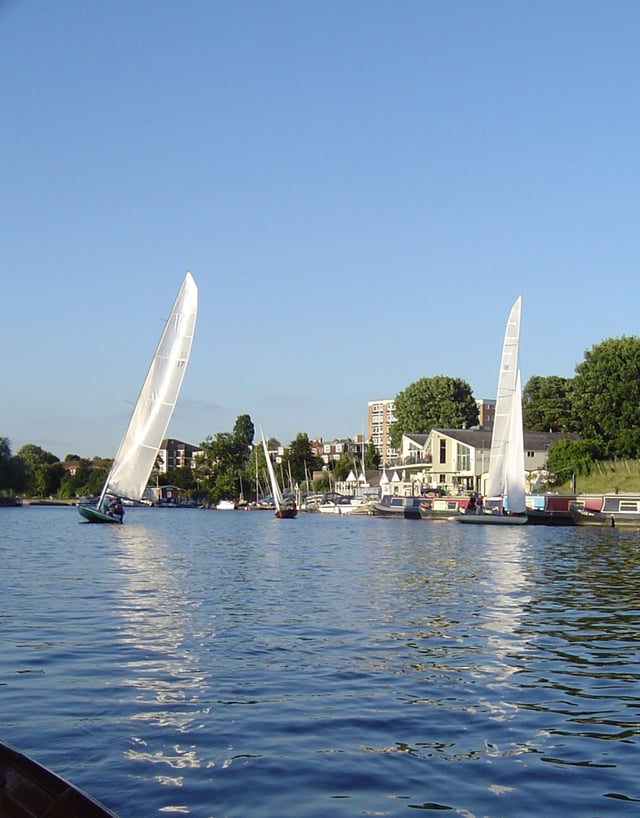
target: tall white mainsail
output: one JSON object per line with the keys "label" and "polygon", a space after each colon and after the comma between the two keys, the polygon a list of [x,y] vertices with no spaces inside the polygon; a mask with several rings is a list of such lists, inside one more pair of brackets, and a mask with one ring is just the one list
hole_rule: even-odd
{"label": "tall white mainsail", "polygon": [[513,305],[506,326],[498,384],[495,414],[491,445],[489,472],[486,493],[490,497],[500,496],[505,493],[505,479],[511,415],[518,373],[519,341],[522,297],[520,296]]}
{"label": "tall white mainsail", "polygon": [[505,476],[505,489],[509,513],[524,513],[526,506],[524,447],[521,380],[520,373],[518,369],[512,405],[510,422],[508,456],[506,461]]}
{"label": "tall white mainsail", "polygon": [[260,425],[260,430],[263,448],[264,453],[271,486],[272,493],[277,512],[281,511],[284,506],[284,499],[280,488],[278,484],[262,427]]}
{"label": "tall white mainsail", "polygon": [[99,507],[103,498],[107,493],[134,500],[141,499],[176,404],[189,359],[194,334],[198,304],[198,290],[192,275],[188,272],[185,276],[167,321],[129,423],[114,460],[101,495]]}

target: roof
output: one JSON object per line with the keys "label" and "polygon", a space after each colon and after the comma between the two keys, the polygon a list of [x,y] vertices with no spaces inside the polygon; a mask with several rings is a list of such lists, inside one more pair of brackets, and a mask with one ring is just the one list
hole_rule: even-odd
{"label": "roof", "polygon": [[428,434],[408,433],[404,433],[403,436],[420,446],[424,446],[429,436]]}
{"label": "roof", "polygon": [[[435,428],[431,431],[444,435],[473,448],[490,448],[492,432],[486,429],[457,429]],[[533,432],[524,430],[524,447],[529,450],[538,451],[548,449],[551,444],[566,439],[579,439],[579,436],[573,433]]]}

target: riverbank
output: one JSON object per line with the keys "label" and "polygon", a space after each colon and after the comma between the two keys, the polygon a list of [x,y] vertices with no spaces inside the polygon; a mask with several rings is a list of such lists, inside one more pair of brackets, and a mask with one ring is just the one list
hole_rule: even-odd
{"label": "riverbank", "polygon": [[[586,494],[618,493],[640,493],[640,461],[630,459],[626,460],[618,459],[606,461],[597,461],[591,464],[591,472],[587,475],[576,475],[576,484],[575,489],[577,493]],[[553,491],[563,493],[573,493],[571,479],[564,483],[552,486]]]}

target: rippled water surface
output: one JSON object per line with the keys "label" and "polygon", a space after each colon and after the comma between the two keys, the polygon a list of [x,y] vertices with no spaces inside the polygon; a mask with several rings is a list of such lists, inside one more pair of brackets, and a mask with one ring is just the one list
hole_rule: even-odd
{"label": "rippled water surface", "polygon": [[0,737],[77,783],[126,818],[176,814],[213,818],[322,818],[334,816],[411,816],[417,810],[465,816],[599,816],[640,814],[640,533],[578,528],[464,526],[448,523],[310,514],[282,522],[267,512],[129,509],[124,527],[83,524],[75,508],[0,509],[0,610]]}

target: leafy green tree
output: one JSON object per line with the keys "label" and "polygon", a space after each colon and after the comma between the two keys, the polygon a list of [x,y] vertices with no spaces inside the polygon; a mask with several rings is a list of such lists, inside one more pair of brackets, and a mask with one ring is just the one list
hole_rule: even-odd
{"label": "leafy green tree", "polygon": [[602,445],[602,457],[640,457],[640,338],[634,336],[608,339],[586,351],[584,361],[577,365],[573,386],[573,408],[577,431],[584,440],[596,440]]}
{"label": "leafy green tree", "polygon": [[295,439],[291,442],[287,448],[285,457],[286,469],[290,470],[293,481],[299,484],[306,480],[308,474],[310,477],[314,471],[322,468],[322,461],[320,457],[316,457],[312,451],[308,435],[304,433],[298,433]]}
{"label": "leafy green tree", "polygon": [[94,466],[90,470],[87,481],[82,488],[80,485],[77,490],[77,494],[83,494],[89,496],[96,496],[100,494],[105,483],[110,466],[110,461],[106,461],[105,465]]}
{"label": "leafy green tree", "polygon": [[523,419],[525,428],[532,431],[549,432],[569,432],[574,430],[572,403],[573,379],[556,376],[532,376],[523,389]]}
{"label": "leafy green tree", "polygon": [[248,414],[238,416],[236,420],[233,431],[233,436],[240,450],[244,447],[249,450],[253,443],[255,432],[254,424]]}
{"label": "leafy green tree", "polygon": [[0,437],[0,491],[4,491],[10,489],[9,480],[9,465],[11,458],[11,447],[9,439],[5,437]]}
{"label": "leafy green tree", "polygon": [[[244,486],[247,486],[247,493],[252,493],[254,500],[261,496],[267,495],[271,492],[265,457],[262,444],[261,442],[255,444],[251,455],[246,465],[243,475]],[[267,447],[269,451],[274,451],[280,447],[280,442],[272,438],[267,441]]]}
{"label": "leafy green tree", "polygon": [[224,432],[217,433],[214,438],[208,437],[201,445],[203,455],[199,464],[197,477],[201,482],[201,489],[205,488],[210,501],[215,502],[222,498],[238,497],[240,493],[240,485],[241,475],[245,473],[252,451],[251,446],[254,434],[254,428],[249,415],[238,416],[232,433]]}
{"label": "leafy green tree", "polygon": [[43,497],[56,492],[59,487],[62,477],[59,471],[50,472],[48,467],[60,461],[55,455],[34,444],[25,444],[17,453],[24,463],[27,482],[27,491],[30,495]]}
{"label": "leafy green tree", "polygon": [[45,481],[44,496],[60,496],[60,490],[62,482],[66,474],[66,470],[60,461],[47,465],[45,469]]}
{"label": "leafy green tree", "polygon": [[351,471],[357,472],[357,465],[352,454],[346,453],[341,456],[333,465],[332,473],[335,481],[344,481]]}
{"label": "leafy green tree", "polygon": [[547,470],[555,476],[554,483],[559,484],[564,483],[574,475],[589,475],[594,461],[603,458],[602,447],[599,441],[591,440],[580,440],[564,439],[550,445],[548,455]]}
{"label": "leafy green tree", "polygon": [[23,494],[27,493],[29,483],[25,463],[23,459],[17,455],[13,455],[9,460],[7,467],[7,487],[10,493]]}
{"label": "leafy green tree", "polygon": [[194,470],[189,467],[179,467],[158,475],[158,481],[159,485],[169,485],[178,487],[189,492],[193,491],[197,486],[197,479]]}
{"label": "leafy green tree", "polygon": [[377,450],[374,443],[370,440],[367,445],[365,451],[364,464],[365,470],[371,470],[378,469],[382,459],[380,454]]}
{"label": "leafy green tree", "polygon": [[[74,477],[74,489],[76,495],[88,495],[93,496],[94,493],[99,493],[106,479],[108,468],[105,464],[98,467],[93,466],[92,461],[83,458],[79,460]],[[92,479],[97,471],[99,478],[99,488],[97,492],[90,492],[89,489]]]}
{"label": "leafy green tree", "polygon": [[392,447],[400,448],[403,433],[428,434],[434,427],[457,428],[478,425],[478,408],[469,384],[462,379],[439,375],[429,378],[425,377],[411,384],[395,397],[395,409],[396,421],[391,425],[390,434]]}

